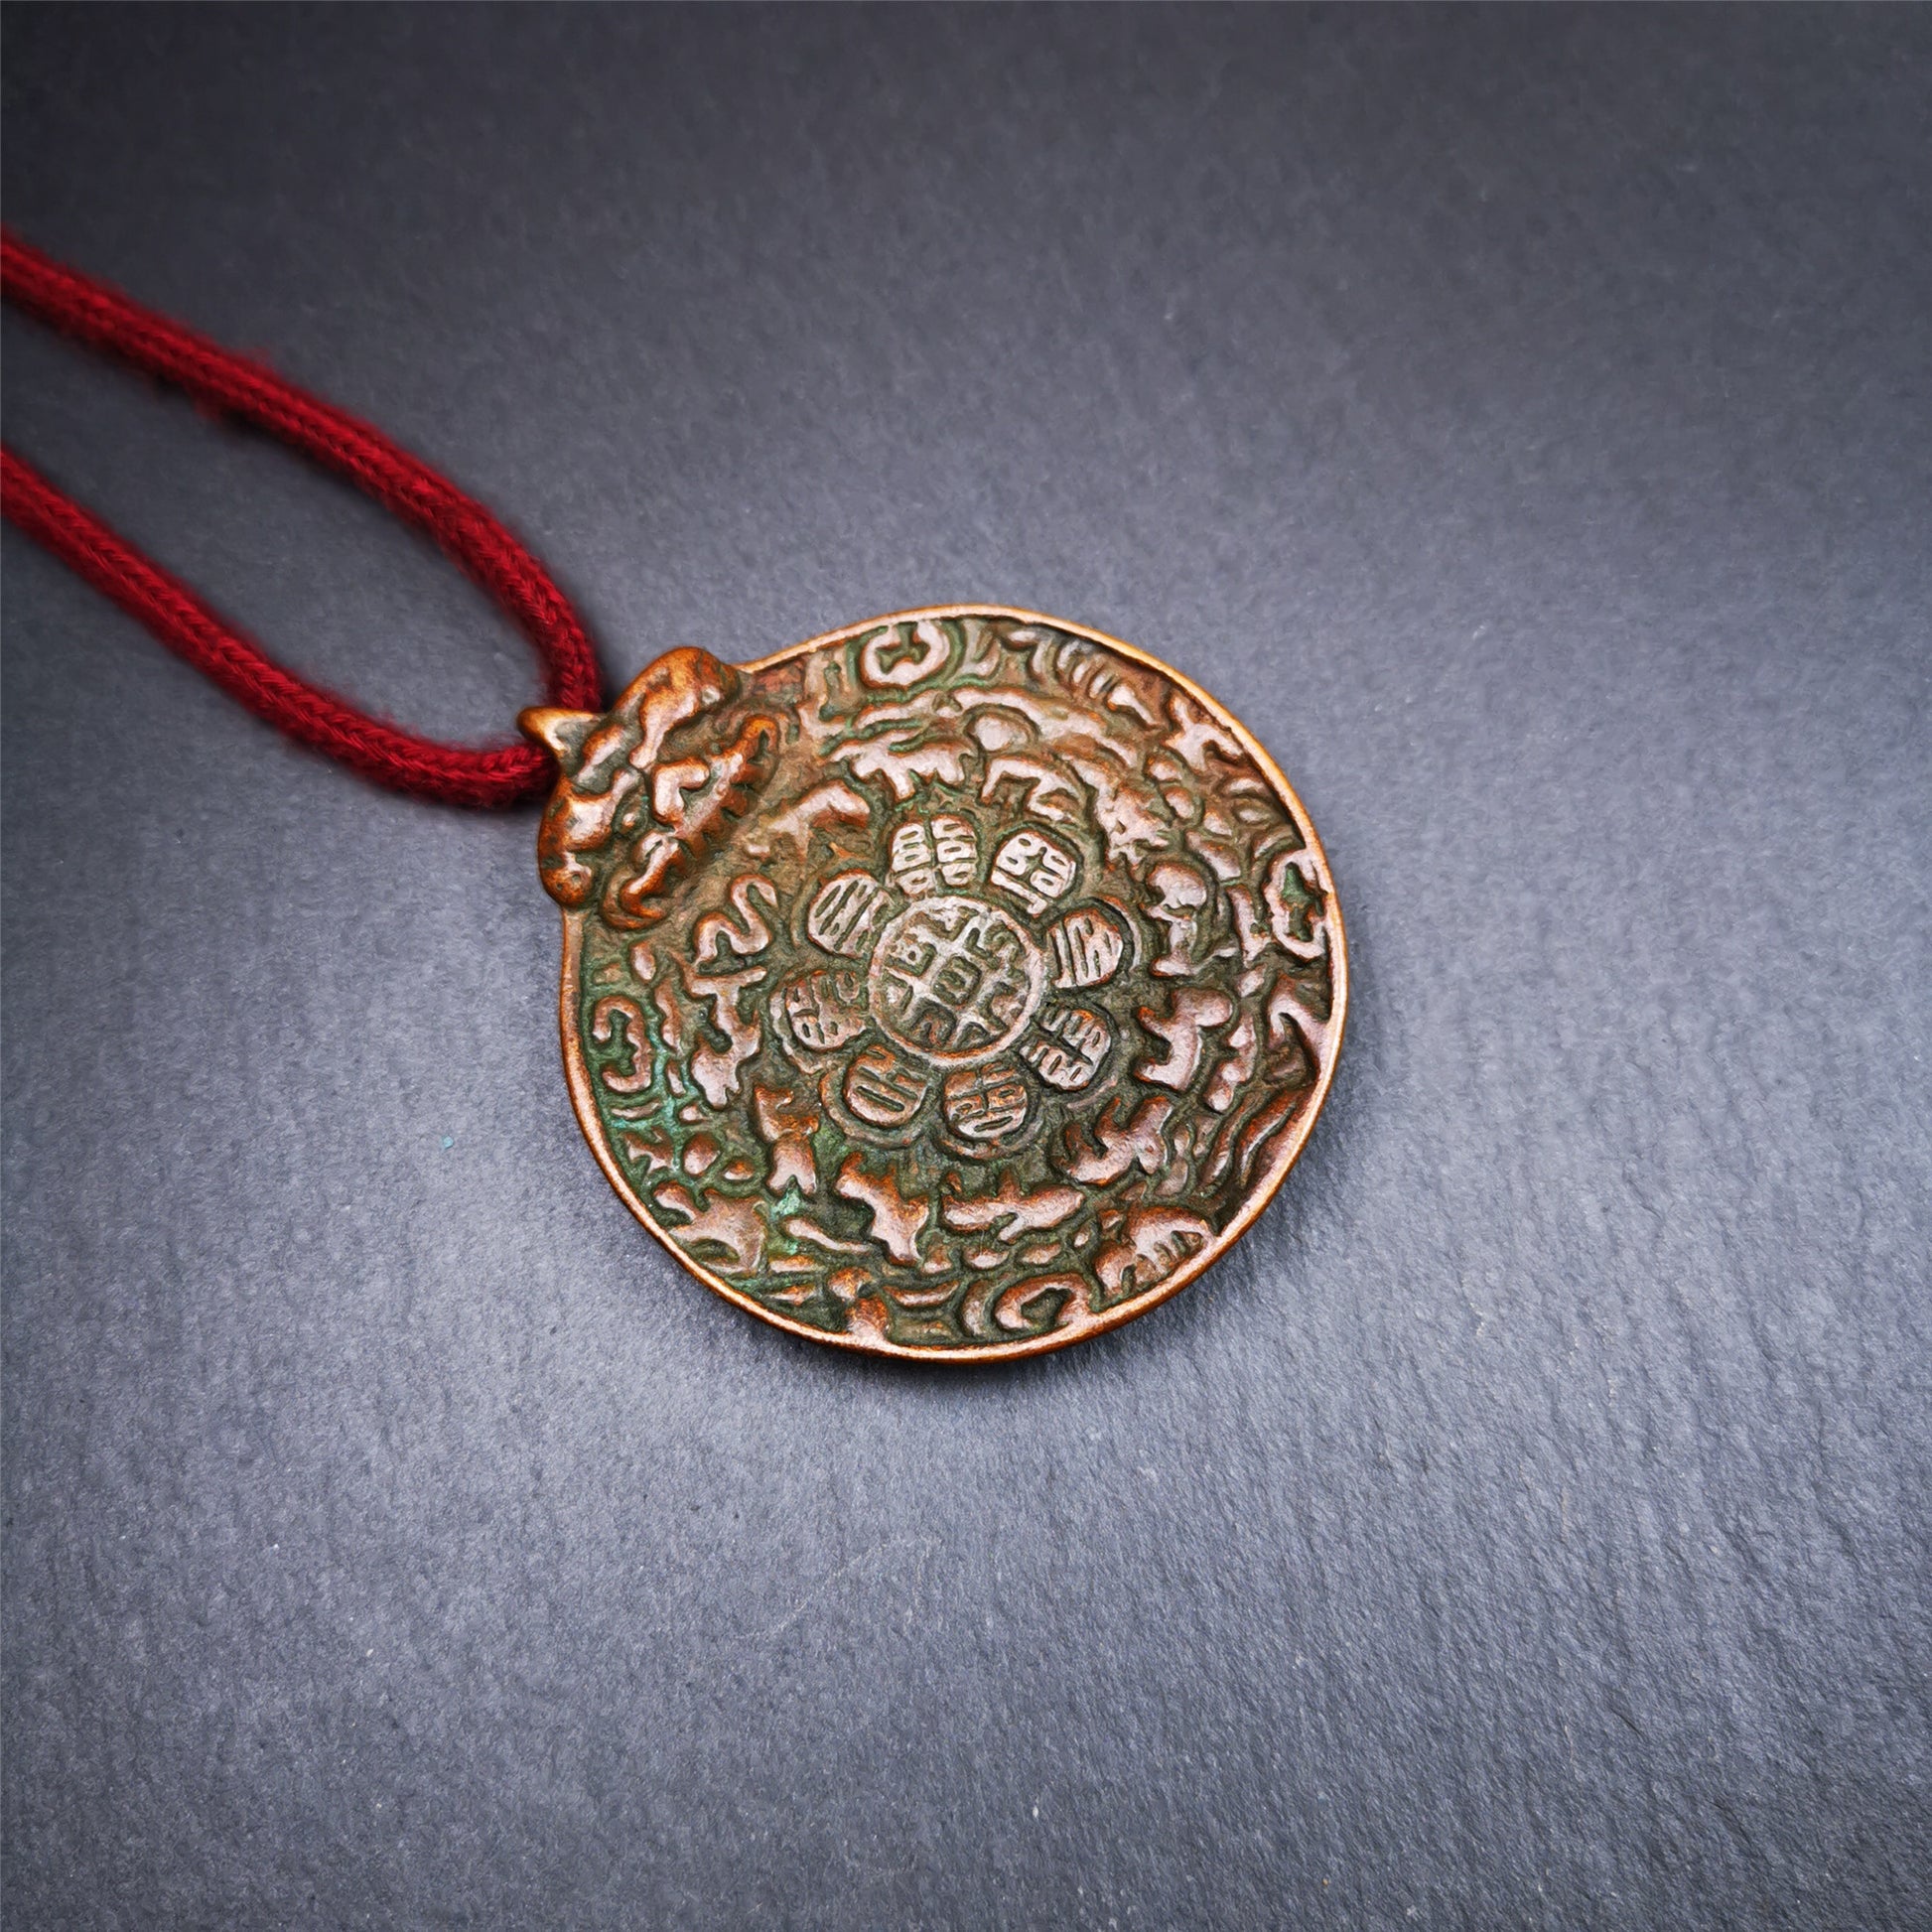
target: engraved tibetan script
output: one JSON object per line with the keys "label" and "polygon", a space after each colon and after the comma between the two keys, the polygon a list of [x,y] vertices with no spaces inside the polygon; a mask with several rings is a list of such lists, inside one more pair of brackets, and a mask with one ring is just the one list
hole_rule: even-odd
{"label": "engraved tibetan script", "polygon": [[1013,613],[948,609],[838,633],[740,672],[699,651],[677,651],[646,670],[607,717],[531,713],[564,769],[540,842],[544,881],[566,909],[566,1039],[586,1127],[636,1213],[717,1287],[784,1326],[884,1352],[963,1356],[1056,1346],[1149,1306],[1206,1264],[1279,1180],[1306,1138],[1337,1050],[1345,987],[1339,921],[1323,857],[1294,796],[1232,719],[1149,660],[1090,634]]}

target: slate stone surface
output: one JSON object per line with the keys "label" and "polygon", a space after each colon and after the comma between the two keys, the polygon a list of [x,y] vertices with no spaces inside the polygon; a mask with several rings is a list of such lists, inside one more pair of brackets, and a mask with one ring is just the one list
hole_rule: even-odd
{"label": "slate stone surface", "polygon": [[[1931,1924],[1927,1112],[1932,619],[1932,13],[1900,11],[1369,12],[124,11],[16,9],[5,20],[5,212],[26,233],[373,417],[512,518],[583,600],[616,679],[679,641],[745,657],[883,609],[979,596],[1053,610],[1152,646],[1235,705],[1289,768],[1329,844],[1355,946],[1353,1034],[1310,1156],[1237,1257],[1147,1320],[1062,1357],[990,1373],[908,1372],[816,1351],[752,1323],[674,1270],[613,1200],[574,1129],[552,1038],[557,920],[532,876],[532,816],[482,819],[383,797],[276,740],[12,533],[5,539],[5,1907],[23,1926],[1906,1928]],[[521,644],[439,559],[297,462],[7,321],[6,435],[299,664],[427,729],[492,736],[533,689]]]}

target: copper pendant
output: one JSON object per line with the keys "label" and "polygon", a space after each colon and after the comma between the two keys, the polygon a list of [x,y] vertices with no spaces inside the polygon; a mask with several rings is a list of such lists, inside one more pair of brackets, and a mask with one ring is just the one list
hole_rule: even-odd
{"label": "copper pendant", "polygon": [[560,1024],[577,1117],[611,1182],[641,1223],[710,1288],[767,1321],[818,1341],[921,1360],[972,1361],[1051,1350],[1130,1320],[1191,1282],[1252,1223],[1303,1150],[1331,1080],[1344,1023],[1347,969],[1340,912],[1315,830],[1274,761],[1226,709],[1151,655],[1081,626],[999,607],[945,606],[853,625],[737,669],[695,649],[674,650],[645,669],[607,716],[538,709],[523,717],[562,766],[539,836],[541,879],[565,911]]}

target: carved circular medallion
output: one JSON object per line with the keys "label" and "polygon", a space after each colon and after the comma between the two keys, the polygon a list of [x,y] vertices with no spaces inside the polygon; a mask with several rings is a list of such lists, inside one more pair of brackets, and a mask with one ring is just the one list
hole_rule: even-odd
{"label": "carved circular medallion", "polygon": [[1026,930],[1005,910],[976,897],[946,895],[916,899],[889,922],[873,954],[869,975],[870,1011],[882,1031],[908,1053],[938,1066],[958,1067],[992,1058],[1019,1036],[1038,1006],[1044,981],[1044,956]]}
{"label": "carved circular medallion", "polygon": [[1347,978],[1339,909],[1314,830],[1277,767],[1231,715],[1174,671],[1099,633],[1013,610],[953,606],[872,621],[736,669],[688,648],[650,665],[605,717],[538,710],[525,718],[563,766],[539,836],[543,883],[566,909],[561,1030],[578,1118],[614,1185],[642,1223],[712,1288],[782,1327],[840,1345],[928,1359],[968,1360],[1052,1349],[1137,1315],[1194,1278],[1247,1227],[1300,1154],[1329,1084],[1343,1026]]}

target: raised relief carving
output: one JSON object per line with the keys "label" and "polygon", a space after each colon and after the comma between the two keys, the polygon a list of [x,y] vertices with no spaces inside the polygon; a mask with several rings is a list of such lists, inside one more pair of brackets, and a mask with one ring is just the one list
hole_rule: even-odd
{"label": "raised relief carving", "polygon": [[1016,1037],[1038,1003],[1044,975],[1041,954],[1027,932],[999,908],[968,897],[948,896],[911,905],[886,928],[873,962],[871,984],[874,1017],[897,1042],[942,1064],[957,1064],[990,1056]]}
{"label": "raised relief carving", "polygon": [[946,1125],[959,1140],[989,1151],[1012,1140],[1027,1124],[1032,1108],[1032,1092],[1027,1082],[1010,1062],[998,1061],[954,1073],[947,1077],[943,1091],[943,1108]]}
{"label": "raised relief carving", "polygon": [[862,681],[873,687],[906,688],[944,668],[953,645],[938,623],[923,622],[912,625],[908,634],[896,628],[883,630],[866,641],[859,654]]}
{"label": "raised relief carving", "polygon": [[598,1001],[592,1011],[589,1031],[592,1041],[599,1046],[609,1045],[621,1037],[628,1049],[629,1067],[625,1069],[609,1063],[600,1068],[600,1078],[607,1091],[624,1096],[642,1091],[652,1080],[650,1050],[642,1012],[632,1000],[614,994]]}
{"label": "raised relief carving", "polygon": [[788,844],[794,859],[802,861],[809,857],[815,833],[834,833],[841,827],[864,827],[870,820],[872,808],[869,800],[841,780],[814,786],[793,804],[776,813],[762,826],[759,836],[748,841],[748,849],[760,848],[768,854],[780,839]]}
{"label": "raised relief carving", "polygon": [[866,1032],[871,1022],[864,1006],[864,984],[857,972],[820,967],[786,981],[776,997],[780,1004],[783,1030],[798,1045],[814,1055],[832,1052]]}
{"label": "raised relief carving", "polygon": [[974,884],[978,869],[978,847],[976,834],[970,821],[952,815],[939,814],[930,821],[934,860],[942,883],[953,890]]}
{"label": "raised relief carving", "polygon": [[1115,1099],[1093,1123],[1090,1136],[1077,1122],[1066,1128],[1067,1157],[1061,1166],[1070,1178],[1091,1185],[1108,1186],[1137,1167],[1150,1175],[1159,1173],[1169,1160],[1166,1128],[1175,1109],[1173,1100],[1152,1096],[1141,1103],[1129,1120],[1121,1120],[1122,1101]]}
{"label": "raised relief carving", "polygon": [[703,1272],[785,1324],[894,1352],[1034,1348],[1104,1325],[1160,1297],[1200,1267],[1299,1147],[1338,1040],[1338,920],[1313,835],[1223,714],[1145,663],[1042,622],[966,612],[893,620],[741,674],[698,651],[674,653],[637,679],[609,716],[532,715],[566,772],[540,833],[544,879],[572,920],[586,1122],[614,1153],[641,1213]]}
{"label": "raised relief carving", "polygon": [[1173,993],[1169,1013],[1164,1016],[1147,1007],[1138,1010],[1141,1027],[1167,1044],[1168,1052],[1162,1060],[1142,1060],[1133,1069],[1139,1078],[1151,1084],[1182,1091],[1191,1085],[1200,1066],[1205,1035],[1225,1026],[1234,1017],[1235,1005],[1228,995],[1212,988],[1182,987]]}
{"label": "raised relief carving", "polygon": [[810,939],[824,950],[848,957],[860,957],[867,953],[888,902],[887,888],[869,874],[849,871],[827,882],[813,897],[805,926]]}
{"label": "raised relief carving", "polygon": [[843,1091],[846,1104],[859,1119],[877,1128],[896,1129],[903,1126],[919,1112],[929,1092],[931,1078],[887,1044],[876,1043],[859,1054],[846,1069]]}
{"label": "raised relief carving", "polygon": [[702,977],[683,967],[682,974],[688,994],[709,1004],[711,1025],[724,1039],[722,1047],[707,1038],[700,1040],[691,1057],[691,1072],[711,1107],[718,1110],[739,1093],[739,1069],[758,1052],[763,1040],[760,1021],[743,1014],[740,1002],[744,990],[764,978],[764,967],[752,967],[735,973]]}
{"label": "raised relief carving", "polygon": [[1126,1210],[1122,1239],[1107,1242],[1095,1255],[1094,1268],[1108,1304],[1163,1281],[1181,1262],[1213,1236],[1213,1227],[1202,1216],[1180,1209],[1136,1207]]}
{"label": "raised relief carving", "polygon": [[1032,1192],[1022,1187],[1014,1173],[1008,1172],[993,1194],[948,1201],[942,1209],[942,1220],[949,1229],[965,1232],[992,1231],[1000,1241],[1010,1245],[1027,1234],[1058,1227],[1085,1206],[1087,1196],[1075,1187],[1050,1185]]}
{"label": "raised relief carving", "polygon": [[817,1193],[818,1181],[812,1140],[821,1124],[822,1113],[791,1090],[756,1085],[753,1092],[754,1118],[758,1133],[770,1151],[770,1166],[764,1182],[771,1193],[781,1195],[792,1185],[807,1196]]}
{"label": "raised relief carving", "polygon": [[1190,977],[1195,973],[1203,910],[1209,900],[1208,885],[1197,868],[1183,861],[1165,861],[1153,867],[1147,882],[1153,897],[1147,908],[1148,917],[1166,930],[1167,948],[1150,970],[1158,977]]}
{"label": "raised relief carving", "polygon": [[767,1229],[757,1200],[720,1194],[701,1204],[682,1183],[671,1182],[659,1187],[652,1197],[657,1207],[676,1216],[673,1224],[678,1239],[695,1257],[734,1275],[754,1275],[762,1263]]}
{"label": "raised relief carving", "polygon": [[1306,850],[1281,853],[1271,864],[1263,890],[1272,937],[1293,958],[1310,962],[1322,958],[1326,943],[1321,923],[1322,888],[1313,855]]}
{"label": "raised relief carving", "polygon": [[1068,913],[1049,928],[1055,986],[1066,991],[1102,985],[1115,976],[1128,947],[1117,917],[1098,907],[1080,907]]}
{"label": "raised relief carving", "polygon": [[1048,1084],[1064,1092],[1076,1092],[1090,1084],[1102,1066],[1113,1041],[1113,1030],[1103,1014],[1090,1008],[1054,1005],[1038,1016],[1034,1033],[1021,1046],[1020,1052]]}
{"label": "raised relief carving", "polygon": [[915,1193],[909,1196],[902,1191],[894,1169],[889,1164],[879,1174],[869,1173],[861,1157],[855,1153],[842,1166],[835,1184],[838,1194],[868,1209],[871,1216],[871,1234],[894,1261],[909,1265],[920,1260],[919,1240],[934,1210],[931,1198]]}
{"label": "raised relief carving", "polygon": [[992,883],[996,889],[1017,898],[1031,913],[1037,914],[1065,894],[1077,876],[1078,866],[1072,855],[1045,835],[1028,829],[1014,834],[1003,843],[994,858]]}
{"label": "raised relief carving", "polygon": [[699,919],[694,929],[695,957],[699,964],[711,964],[722,947],[744,958],[756,957],[770,943],[771,932],[759,908],[775,913],[779,902],[776,889],[767,878],[749,874],[733,881],[728,897],[736,917],[720,910]]}

